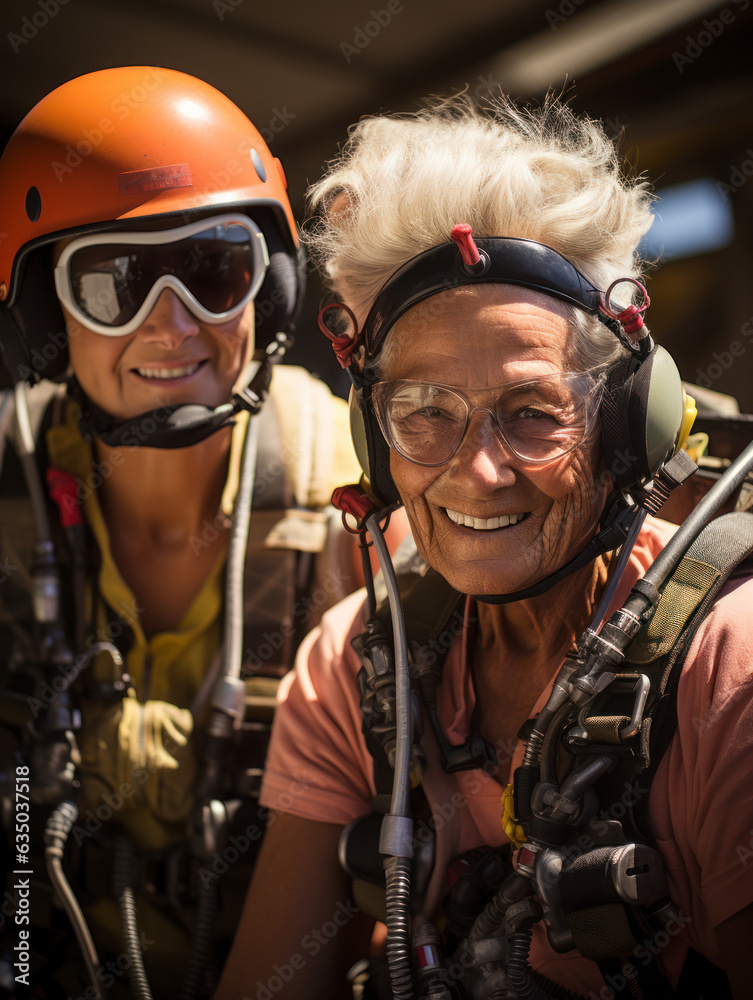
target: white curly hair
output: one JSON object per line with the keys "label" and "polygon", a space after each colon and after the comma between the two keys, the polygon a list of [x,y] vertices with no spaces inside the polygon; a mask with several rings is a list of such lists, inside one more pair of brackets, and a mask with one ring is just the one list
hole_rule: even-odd
{"label": "white curly hair", "polygon": [[[308,197],[313,216],[304,228],[304,240],[330,291],[353,310],[360,328],[376,296],[393,273],[415,255],[449,240],[451,228],[459,222],[470,223],[475,236],[528,238],[553,247],[574,264],[596,287],[605,290],[617,278],[642,276],[636,248],[652,222],[648,181],[624,172],[614,145],[599,122],[575,114],[566,104],[551,94],[539,108],[521,108],[503,96],[495,97],[481,110],[465,94],[433,101],[412,114],[368,116],[351,128],[347,142],[322,178],[309,189]],[[581,371],[614,362],[625,349],[596,318],[571,307],[572,363]],[[383,351],[380,368],[388,362]]]}

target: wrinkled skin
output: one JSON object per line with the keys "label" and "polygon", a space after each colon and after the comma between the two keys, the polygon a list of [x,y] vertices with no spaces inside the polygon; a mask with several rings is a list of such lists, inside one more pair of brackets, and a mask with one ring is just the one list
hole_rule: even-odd
{"label": "wrinkled skin", "polygon": [[[435,469],[419,466],[391,451],[391,472],[403,501],[421,555],[459,591],[474,594],[510,593],[537,582],[573,558],[594,533],[607,491],[599,475],[599,433],[592,433],[578,448],[548,465],[528,464],[511,453],[501,440],[488,413],[481,411],[474,413],[461,446],[451,461]],[[513,380],[571,370],[567,351],[568,329],[565,306],[549,296],[512,286],[492,285],[446,291],[412,308],[396,325],[391,334],[399,346],[384,379],[410,378],[431,381],[470,390],[497,386]],[[452,523],[445,508],[478,518],[527,513],[523,522],[492,530],[478,530]]]}

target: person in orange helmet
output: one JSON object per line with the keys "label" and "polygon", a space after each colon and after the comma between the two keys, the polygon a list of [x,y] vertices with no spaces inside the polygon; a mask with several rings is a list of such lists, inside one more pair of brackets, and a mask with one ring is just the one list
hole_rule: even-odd
{"label": "person in orange helmet", "polygon": [[[210,996],[232,936],[266,817],[256,798],[278,681],[290,666],[297,641],[329,606],[353,589],[352,551],[328,502],[333,487],[358,475],[346,428],[347,405],[301,368],[271,365],[284,354],[302,295],[305,271],[281,165],[241,109],[208,84],[179,72],[151,66],[101,70],[64,83],[33,108],[17,128],[0,159],[0,310],[2,479],[0,483],[0,744],[5,762],[15,762],[2,789],[10,863],[7,885],[17,918],[0,926],[0,975],[48,997]],[[30,870],[22,906],[13,870]],[[306,783],[302,774],[291,778],[291,798]]]}

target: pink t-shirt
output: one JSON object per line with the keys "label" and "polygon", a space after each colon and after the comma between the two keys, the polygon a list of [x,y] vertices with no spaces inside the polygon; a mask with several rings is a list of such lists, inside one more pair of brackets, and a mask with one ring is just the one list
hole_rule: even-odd
{"label": "pink t-shirt", "polygon": [[[649,797],[649,815],[653,832],[666,865],[671,897],[682,915],[637,955],[636,962],[648,962],[647,953],[661,945],[661,958],[672,980],[676,980],[690,946],[716,963],[720,962],[714,928],[753,901],[753,782],[749,773],[753,755],[753,578],[729,581],[694,637],[678,687],[678,728],[654,779]],[[295,670],[283,682],[262,791],[263,805],[309,819],[344,824],[371,811],[374,764],[364,742],[356,676],[362,664],[349,643],[364,630],[362,592],[336,605],[302,645]],[[431,915],[446,893],[448,863],[465,851],[482,844],[497,845],[507,842],[500,823],[502,786],[481,769],[446,775],[439,764],[439,751],[426,726],[422,745],[429,761],[423,783],[437,827],[437,861],[423,910]],[[464,661],[462,639],[458,638],[448,653],[437,694],[439,721],[451,742],[463,742],[475,700],[469,669]],[[537,924],[529,961],[533,968],[571,990],[598,995],[605,985],[597,966],[574,951],[560,956],[551,951],[542,924]],[[617,608],[675,530],[672,524],[648,518],[614,600]],[[511,771],[522,761],[523,745],[519,742],[512,753]],[[537,713],[548,698],[551,682],[534,708]],[[552,681],[560,666],[560,660],[552,663]]]}

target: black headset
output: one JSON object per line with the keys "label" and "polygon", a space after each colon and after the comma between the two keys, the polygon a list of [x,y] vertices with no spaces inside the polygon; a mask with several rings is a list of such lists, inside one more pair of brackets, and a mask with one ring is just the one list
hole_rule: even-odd
{"label": "black headset", "polygon": [[[345,353],[364,346],[358,369],[346,360],[351,376],[351,432],[357,457],[363,471],[365,488],[386,506],[401,502],[390,472],[390,450],[378,424],[370,392],[377,379],[375,368],[389,331],[403,314],[425,299],[455,287],[484,283],[512,284],[547,294],[598,317],[629,351],[608,369],[599,413],[604,464],[616,487],[626,493],[642,488],[677,450],[690,427],[693,404],[685,395],[677,367],[668,352],[655,344],[643,325],[641,315],[649,303],[645,288],[633,279],[620,279],[640,287],[645,298],[640,306],[614,307],[611,296],[617,281],[604,293],[595,288],[569,261],[554,249],[526,238],[471,238],[469,226],[456,226],[452,239],[411,259],[390,278],[377,297],[358,336]],[[640,335],[634,343],[628,336],[631,332]]]}

